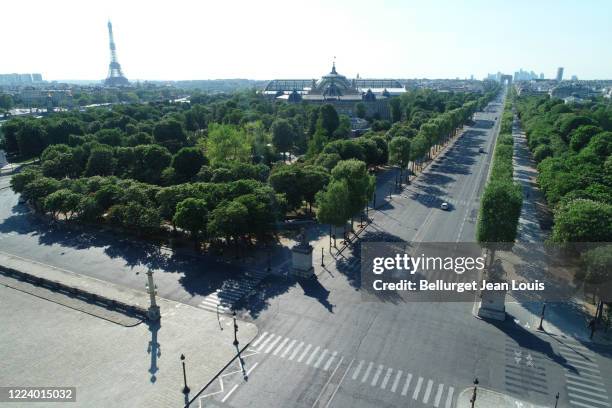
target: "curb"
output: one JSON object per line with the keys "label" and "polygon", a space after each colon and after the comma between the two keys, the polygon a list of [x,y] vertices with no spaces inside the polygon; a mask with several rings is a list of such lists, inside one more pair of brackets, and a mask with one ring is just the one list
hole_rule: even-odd
{"label": "curb", "polygon": [[132,305],[78,288],[64,284],[60,282],[37,276],[0,265],[0,273],[7,276],[58,292],[74,298],[83,300],[89,303],[107,308],[107,309],[122,313],[132,317],[138,317],[144,321],[148,321],[147,310],[139,306]]}

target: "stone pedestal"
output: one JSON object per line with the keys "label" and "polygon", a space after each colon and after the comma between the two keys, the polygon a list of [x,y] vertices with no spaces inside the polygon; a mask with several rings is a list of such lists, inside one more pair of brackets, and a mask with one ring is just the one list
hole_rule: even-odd
{"label": "stone pedestal", "polygon": [[313,265],[313,248],[309,243],[302,242],[292,247],[292,263],[291,274],[296,277],[301,278],[309,278],[315,276]]}
{"label": "stone pedestal", "polygon": [[[506,290],[483,290],[481,293],[481,300],[478,307],[478,317],[502,321],[506,319],[505,304]],[[504,272],[501,260],[495,259],[486,272],[485,279],[490,283],[504,283]]]}
{"label": "stone pedestal", "polygon": [[506,291],[483,291],[481,294],[481,300],[478,307],[478,316],[482,318],[491,319],[502,321],[506,319],[505,306],[505,301]]}

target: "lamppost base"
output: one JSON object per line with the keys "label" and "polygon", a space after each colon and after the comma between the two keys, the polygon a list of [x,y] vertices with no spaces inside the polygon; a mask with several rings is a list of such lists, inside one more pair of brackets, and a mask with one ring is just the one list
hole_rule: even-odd
{"label": "lamppost base", "polygon": [[148,318],[151,322],[155,322],[159,321],[161,317],[160,310],[159,306],[155,305],[156,306],[150,306],[147,312],[147,316]]}

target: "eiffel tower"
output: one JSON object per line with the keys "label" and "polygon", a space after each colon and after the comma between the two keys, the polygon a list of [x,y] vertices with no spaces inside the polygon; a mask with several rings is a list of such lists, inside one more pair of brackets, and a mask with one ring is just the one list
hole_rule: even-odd
{"label": "eiffel tower", "polygon": [[109,40],[110,44],[111,61],[109,65],[109,70],[108,75],[105,81],[105,85],[110,86],[129,86],[129,82],[122,72],[121,67],[117,59],[116,53],[116,49],[113,36],[112,25],[110,21],[108,23]]}

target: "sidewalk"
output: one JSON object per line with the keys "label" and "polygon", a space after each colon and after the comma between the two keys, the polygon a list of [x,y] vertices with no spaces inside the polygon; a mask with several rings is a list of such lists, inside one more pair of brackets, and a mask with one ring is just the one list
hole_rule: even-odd
{"label": "sidewalk", "polygon": [[[142,323],[132,327],[126,327],[24,292],[0,284],[0,325],[3,329],[0,333],[0,359],[4,368],[0,371],[0,383],[6,386],[73,386],[77,388],[77,401],[74,407],[105,406],[142,406],[155,407],[182,406],[185,402],[181,392],[183,377],[179,355],[186,355],[187,378],[192,397],[221,371],[236,356],[237,351],[233,344],[234,335],[231,319],[198,309],[185,304],[158,298],[162,316],[160,325],[149,325]],[[144,292],[128,289],[89,277],[0,253],[0,264],[32,274],[79,287],[98,294],[128,303],[148,307],[148,295]],[[239,321],[238,339],[242,350],[257,336],[257,327],[250,323]],[[31,403],[12,403],[5,406],[18,407],[31,406]],[[49,403],[44,406],[60,406]]]}
{"label": "sidewalk", "polygon": [[[514,152],[513,156],[514,176],[515,181],[521,186],[524,197],[519,223],[515,246],[529,251],[529,243],[543,243],[548,237],[548,233],[540,227],[548,221],[542,219],[543,208],[547,206],[545,199],[537,184],[537,173],[536,164],[528,148],[525,134],[521,128],[520,122],[515,115],[513,126]],[[545,312],[544,329],[549,334],[573,337],[581,342],[592,342],[602,344],[612,344],[612,329],[607,333],[597,331],[593,339],[589,339],[590,333],[587,327],[588,320],[593,316],[594,306],[581,299],[574,298],[569,302],[548,303]],[[517,323],[526,328],[535,330],[539,325],[542,308],[542,302],[518,302],[509,297],[506,302],[507,312]]]}
{"label": "sidewalk", "polygon": [[[477,388],[477,397],[473,408],[548,408],[540,405],[536,405],[506,395],[480,387]],[[471,400],[473,393],[473,386],[462,391],[459,395],[456,402],[455,408],[471,408]]]}

